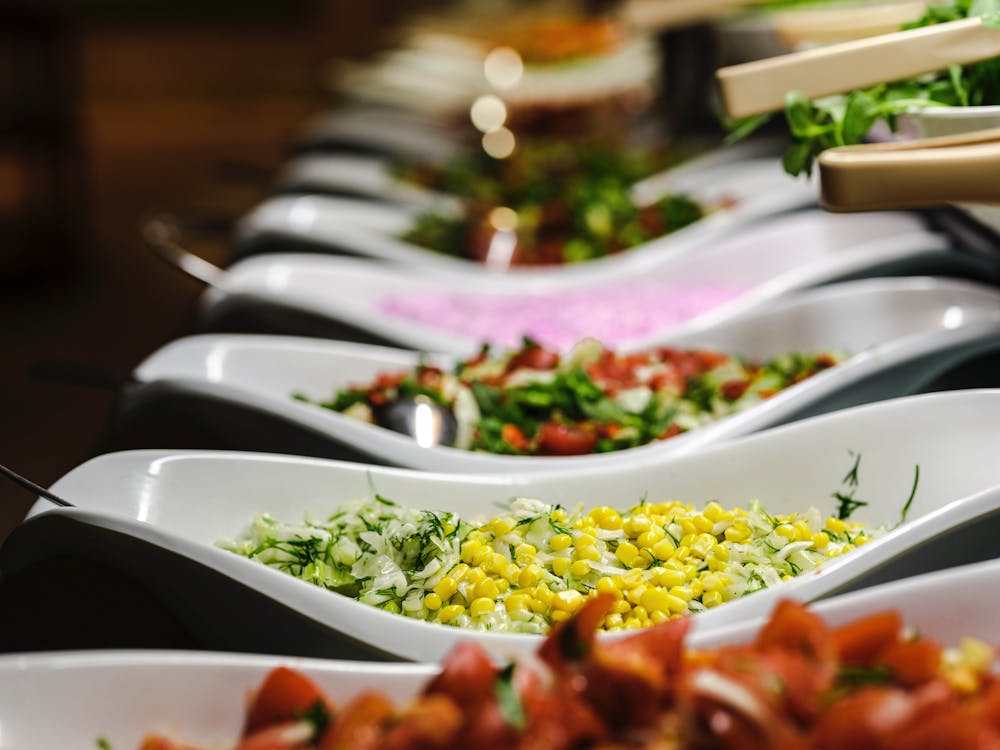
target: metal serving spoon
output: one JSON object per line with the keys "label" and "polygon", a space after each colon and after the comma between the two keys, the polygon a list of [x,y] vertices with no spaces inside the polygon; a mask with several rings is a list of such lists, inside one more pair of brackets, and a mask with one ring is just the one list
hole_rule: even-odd
{"label": "metal serving spoon", "polygon": [[28,491],[43,497],[57,505],[63,507],[75,507],[73,504],[65,500],[46,489],[22,476],[0,463],[0,475],[4,476]]}
{"label": "metal serving spoon", "polygon": [[371,407],[374,419],[379,426],[410,436],[422,447],[432,447],[438,445],[453,445],[457,436],[457,421],[452,411],[423,395],[399,398],[380,405]]}

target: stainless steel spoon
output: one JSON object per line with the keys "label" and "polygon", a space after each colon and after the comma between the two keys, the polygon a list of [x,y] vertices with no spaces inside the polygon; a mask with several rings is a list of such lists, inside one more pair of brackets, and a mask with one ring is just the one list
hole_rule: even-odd
{"label": "stainless steel spoon", "polygon": [[375,421],[380,426],[410,436],[422,447],[432,447],[438,445],[453,445],[457,436],[457,421],[452,411],[424,395],[418,395],[414,397],[402,397],[371,408]]}
{"label": "stainless steel spoon", "polygon": [[30,492],[38,495],[62,507],[76,507],[72,504],[46,489],[22,476],[0,463],[0,474],[6,477],[26,490]]}

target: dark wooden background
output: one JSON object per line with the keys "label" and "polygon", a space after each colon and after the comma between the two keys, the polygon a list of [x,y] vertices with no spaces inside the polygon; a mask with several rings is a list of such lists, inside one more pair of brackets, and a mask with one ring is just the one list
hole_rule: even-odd
{"label": "dark wooden background", "polygon": [[[27,370],[38,361],[61,360],[88,363],[125,373],[154,349],[186,332],[201,288],[146,252],[137,231],[138,218],[151,209],[169,209],[185,215],[236,218],[267,193],[264,183],[241,183],[226,175],[225,162],[249,162],[270,170],[281,163],[306,118],[334,104],[320,81],[322,64],[334,56],[364,56],[386,43],[393,23],[416,5],[379,0],[151,0],[6,2],[0,13],[0,462],[43,484],[49,484],[94,452],[112,400],[112,393],[31,379]],[[0,481],[0,541],[19,522],[33,498],[5,481]],[[201,249],[221,261],[225,246],[214,244]]]}

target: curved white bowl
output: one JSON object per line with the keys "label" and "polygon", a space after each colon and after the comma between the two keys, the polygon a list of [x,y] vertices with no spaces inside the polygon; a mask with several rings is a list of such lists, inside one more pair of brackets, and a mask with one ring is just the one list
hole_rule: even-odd
{"label": "curved white bowl", "polygon": [[[667,345],[689,348],[711,348],[759,359],[796,350],[836,350],[852,355],[843,363],[794,386],[751,409],[665,441],[618,452],[597,455],[543,458],[494,455],[445,447],[423,448],[406,436],[291,398],[292,393],[301,392],[313,399],[328,399],[336,389],[369,381],[380,372],[411,367],[419,360],[416,352],[340,342],[261,336],[206,336],[181,339],[165,346],[138,366],[135,374],[140,383],[168,385],[171,390],[220,401],[288,421],[352,452],[327,455],[367,456],[379,462],[438,471],[547,471],[559,466],[637,466],[660,455],[688,453],[708,444],[772,426],[806,415],[916,392],[938,374],[965,359],[1000,345],[1000,291],[968,282],[918,278],[862,280],[807,290],[728,318],[630,342],[627,350]],[[141,387],[122,403],[145,397]],[[449,356],[432,357],[446,367],[453,363]]]}
{"label": "curved white bowl", "polygon": [[[373,491],[413,507],[457,511],[471,518],[496,513],[496,503],[517,496],[534,497],[566,506],[605,504],[624,507],[641,497],[668,498],[700,504],[712,499],[741,506],[758,497],[772,513],[802,512],[811,506],[828,513],[853,451],[862,455],[858,495],[871,503],[857,512],[857,519],[873,525],[896,525],[919,464],[920,482],[906,521],[880,538],[803,576],[696,616],[705,631],[761,616],[783,595],[808,600],[894,578],[995,556],[1000,492],[1000,464],[995,460],[1000,444],[1000,390],[931,394],[837,412],[681,457],[658,456],[633,466],[574,468],[547,474],[444,475],[266,454],[146,451],[111,454],[88,461],[57,482],[51,490],[79,507],[53,510],[47,501],[39,501],[18,534],[20,542],[5,549],[5,573],[59,552],[62,545],[129,570],[142,570],[143,581],[197,628],[213,622],[215,598],[202,593],[199,575],[179,575],[170,565],[171,556],[196,562],[222,577],[288,607],[290,617],[301,615],[331,630],[387,653],[418,660],[439,660],[461,638],[475,639],[497,656],[536,648],[539,637],[466,631],[398,616],[322,589],[213,546],[216,540],[237,535],[259,511],[294,522],[308,512],[321,515],[345,500],[366,497]],[[71,536],[58,539],[45,535],[44,524],[63,517],[80,525]],[[253,619],[242,612],[225,612],[244,628],[253,628]],[[123,552],[115,537],[135,542]]]}
{"label": "curved white bowl", "polygon": [[[270,242],[307,242],[318,249],[324,247],[430,269],[477,268],[484,274],[499,271],[527,275],[538,272],[531,268],[492,269],[473,260],[453,257],[405,242],[397,237],[411,226],[417,212],[412,207],[380,205],[366,201],[315,195],[279,196],[265,201],[240,221],[234,251],[252,249],[265,237]],[[732,162],[722,175],[716,170],[683,170],[637,184],[637,198],[644,202],[674,191],[686,192],[706,206],[735,201],[733,207],[717,211],[689,226],[621,253],[587,262],[605,268],[631,263],[630,259],[704,246],[751,222],[798,208],[815,205],[817,201],[817,187],[814,183],[790,178],[773,157]]]}
{"label": "curved white bowl", "polygon": [[673,288],[729,288],[738,296],[686,321],[678,321],[677,332],[724,320],[787,292],[840,279],[882,273],[964,273],[977,277],[997,277],[997,264],[950,248],[947,238],[931,232],[916,214],[893,212],[836,216],[816,209],[774,218],[713,244],[665,254],[638,254],[616,264],[590,263],[529,273],[490,274],[467,264],[442,268],[415,268],[319,254],[255,256],[234,263],[201,299],[202,328],[210,330],[230,311],[263,303],[315,315],[329,328],[347,328],[349,337],[435,351],[462,353],[474,350],[490,333],[484,330],[471,337],[436,324],[387,313],[383,305],[423,299],[461,300],[475,294],[477,306],[501,305],[525,296],[552,298],[565,294],[621,295],[621,291],[635,286]]}
{"label": "curved white bowl", "polygon": [[[226,745],[237,737],[244,721],[244,696],[259,685],[267,671],[281,664],[303,672],[318,683],[338,706],[363,690],[377,690],[399,703],[410,699],[437,671],[436,665],[409,665],[180,651],[94,651],[0,656],[0,723],[4,748],[92,748],[96,737],[103,737],[120,750],[137,748],[142,737],[155,730],[197,744]],[[899,610],[906,624],[946,645],[955,646],[963,636],[979,637],[989,643],[1000,643],[1000,599],[981,595],[1000,586],[1000,562],[993,561],[907,579],[819,602],[814,608],[830,625],[847,622],[884,609]],[[759,625],[754,621],[729,630],[704,631],[696,624],[688,643],[699,648],[749,641]]]}

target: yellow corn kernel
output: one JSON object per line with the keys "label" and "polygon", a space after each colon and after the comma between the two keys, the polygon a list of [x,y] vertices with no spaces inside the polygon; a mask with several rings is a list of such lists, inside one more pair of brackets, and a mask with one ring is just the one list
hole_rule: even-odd
{"label": "yellow corn kernel", "polygon": [[706,504],[702,512],[705,517],[710,520],[713,524],[723,520],[723,515],[726,511],[717,501],[712,501]]}
{"label": "yellow corn kernel", "polygon": [[470,568],[466,563],[459,563],[450,570],[448,574],[451,578],[457,582],[462,581],[469,572]]}
{"label": "yellow corn kernel", "polygon": [[456,530],[457,526],[452,522],[450,521],[443,524],[442,527],[445,533],[446,534],[450,534]]}
{"label": "yellow corn kernel", "polygon": [[662,527],[658,526],[652,526],[649,530],[645,531],[638,536],[637,541],[638,546],[644,548],[650,548],[665,538],[666,534]]}
{"label": "yellow corn kernel", "polygon": [[466,541],[472,541],[481,543],[485,542],[485,535],[483,531],[479,529],[474,529],[469,532],[466,538]]}
{"label": "yellow corn kernel", "polygon": [[612,613],[605,616],[603,623],[603,628],[608,629],[618,627],[620,628],[623,624],[623,619],[621,614],[616,613]]}
{"label": "yellow corn kernel", "polygon": [[542,602],[546,607],[551,605],[553,594],[546,584],[540,583],[533,588],[532,593],[535,600]]}
{"label": "yellow corn kernel", "polygon": [[434,592],[440,597],[442,601],[446,601],[452,597],[457,591],[457,582],[451,577],[446,575],[440,579],[434,588]]}
{"label": "yellow corn kernel", "polygon": [[435,611],[441,608],[442,602],[441,597],[436,593],[430,593],[425,596],[423,602],[424,605],[428,610]]}
{"label": "yellow corn kernel", "polygon": [[674,596],[687,602],[691,601],[694,597],[691,587],[687,586],[675,586],[670,588],[669,593]]}
{"label": "yellow corn kernel", "polygon": [[866,544],[872,541],[871,537],[865,535],[859,536],[854,538],[854,546],[860,546]]}
{"label": "yellow corn kernel", "polygon": [[637,547],[630,542],[623,542],[618,545],[615,554],[617,559],[627,566],[631,566],[632,563],[638,555],[639,551]]}
{"label": "yellow corn kernel", "polygon": [[707,533],[703,533],[698,535],[690,547],[693,553],[700,557],[705,558],[717,545],[717,541],[713,535]]}
{"label": "yellow corn kernel", "polygon": [[632,612],[632,616],[637,618],[644,624],[648,622],[649,618],[649,614],[646,608],[641,605],[634,606]]}
{"label": "yellow corn kernel", "polygon": [[551,567],[554,574],[561,577],[565,576],[569,571],[573,561],[567,557],[559,557],[552,560]]}
{"label": "yellow corn kernel", "polygon": [[629,589],[624,592],[625,598],[634,605],[641,603],[641,598],[644,592],[648,590],[648,587],[644,584],[640,584]]}
{"label": "yellow corn kernel", "polygon": [[570,567],[570,571],[573,576],[579,577],[583,577],[590,573],[591,569],[590,563],[586,560],[575,560]]}
{"label": "yellow corn kernel", "polygon": [[622,580],[622,588],[631,588],[638,585],[644,581],[643,571],[635,569],[633,569],[621,576]]}
{"label": "yellow corn kernel", "polygon": [[576,549],[574,552],[574,557],[578,560],[600,561],[601,557],[601,554],[596,547],[586,547],[582,549]]}
{"label": "yellow corn kernel", "polygon": [[567,620],[572,614],[571,612],[560,610],[553,610],[549,615],[550,619],[553,624]]}
{"label": "yellow corn kernel", "polygon": [[715,524],[715,522],[703,515],[697,515],[692,518],[692,522],[697,530],[702,533],[706,533],[711,531]]}
{"label": "yellow corn kernel", "polygon": [[479,564],[476,560],[477,554],[481,555],[485,547],[481,542],[466,540],[461,546],[461,558],[463,562],[470,564]]}
{"label": "yellow corn kernel", "polygon": [[695,533],[689,533],[681,536],[678,546],[685,546],[689,547],[694,544],[696,540],[698,535]]}
{"label": "yellow corn kernel", "polygon": [[522,572],[520,567],[514,563],[507,563],[501,572],[502,577],[508,581],[508,583],[518,583],[521,572]]}
{"label": "yellow corn kernel", "polygon": [[973,669],[984,673],[989,670],[994,660],[995,650],[987,643],[979,639],[970,637],[962,637],[959,643],[959,652],[962,663]]}
{"label": "yellow corn kernel", "polygon": [[554,551],[561,551],[567,549],[572,543],[572,537],[567,534],[556,534],[549,539],[549,546]]}
{"label": "yellow corn kernel", "polygon": [[784,537],[790,541],[794,541],[796,537],[796,532],[794,527],[791,524],[783,523],[777,526],[774,530],[778,535]]}
{"label": "yellow corn kernel", "polygon": [[730,549],[724,544],[717,543],[712,552],[712,557],[720,561],[728,561],[730,558]]}
{"label": "yellow corn kernel", "polygon": [[596,584],[597,593],[605,594],[619,591],[611,577],[605,576],[599,578]]}
{"label": "yellow corn kernel", "polygon": [[725,529],[724,536],[727,541],[734,543],[744,543],[750,538],[751,534],[749,527],[745,523],[737,522]]}
{"label": "yellow corn kernel", "polygon": [[615,603],[615,604],[612,608],[612,612],[617,613],[623,615],[627,614],[632,610],[632,606],[626,599],[621,599]]}
{"label": "yellow corn kernel", "polygon": [[813,547],[818,550],[826,548],[830,541],[830,538],[826,532],[820,532],[813,535],[812,538]]}
{"label": "yellow corn kernel", "polygon": [[522,543],[515,548],[514,560],[520,565],[526,565],[530,563],[534,560],[538,550],[533,545],[526,543]]}
{"label": "yellow corn kernel", "polygon": [[499,589],[495,581],[487,578],[476,584],[474,592],[477,598],[487,598],[494,601],[499,594]]}
{"label": "yellow corn kernel", "polygon": [[473,600],[470,605],[469,610],[472,617],[477,617],[490,612],[494,611],[495,606],[495,602],[494,598],[480,597]]}
{"label": "yellow corn kernel", "polygon": [[503,554],[496,552],[492,552],[483,563],[481,566],[489,572],[499,574],[501,573],[509,562]]}
{"label": "yellow corn kernel", "polygon": [[568,612],[575,612],[583,605],[585,598],[580,592],[573,590],[564,590],[553,595],[552,604],[553,609]]}
{"label": "yellow corn kernel", "polygon": [[528,588],[535,585],[541,579],[543,572],[541,568],[535,564],[531,564],[522,569],[517,579],[517,584],[523,588]]}
{"label": "yellow corn kernel", "polygon": [[640,603],[649,613],[662,612],[666,613],[670,611],[669,598],[669,593],[661,588],[649,588],[643,592]]}
{"label": "yellow corn kernel", "polygon": [[724,587],[721,576],[712,572],[701,574],[700,581],[706,591],[720,591]]}
{"label": "yellow corn kernel", "polygon": [[813,534],[808,524],[804,520],[799,520],[793,525],[796,533],[796,541],[811,541]]}
{"label": "yellow corn kernel", "polygon": [[588,533],[581,533],[574,538],[573,543],[574,547],[578,549],[591,548],[596,545],[596,537]]}
{"label": "yellow corn kernel", "polygon": [[652,546],[651,550],[654,556],[660,560],[665,560],[671,557],[675,548],[673,541],[668,537],[664,536],[663,538]]}
{"label": "yellow corn kernel", "polygon": [[657,578],[657,583],[661,586],[669,588],[670,587],[684,584],[688,580],[683,571],[672,569],[665,569]]}
{"label": "yellow corn kernel", "polygon": [[690,551],[688,547],[683,545],[676,549],[673,553],[672,558],[679,561],[684,561],[689,557]]}
{"label": "yellow corn kernel", "polygon": [[529,609],[531,600],[530,595],[522,593],[516,593],[508,596],[504,601],[504,607],[508,613],[519,611],[525,611]]}
{"label": "yellow corn kernel", "polygon": [[701,580],[695,579],[688,585],[690,589],[691,593],[693,599],[697,599],[701,597],[705,590]]}
{"label": "yellow corn kernel", "polygon": [[503,593],[509,590],[511,584],[507,580],[499,577],[496,581],[498,592]]}
{"label": "yellow corn kernel", "polygon": [[649,517],[644,515],[633,515],[623,522],[623,530],[627,536],[634,538],[647,531],[651,528],[652,523]]}
{"label": "yellow corn kernel", "polygon": [[594,510],[599,512],[592,512],[591,515],[601,529],[610,530],[618,530],[623,528],[623,520],[620,514],[610,507],[604,506]]}
{"label": "yellow corn kernel", "polygon": [[493,534],[498,537],[503,536],[511,532],[516,527],[516,523],[513,518],[507,517],[498,517],[491,522],[489,527]]}
{"label": "yellow corn kernel", "polygon": [[847,526],[845,522],[831,516],[826,519],[825,524],[826,529],[835,533],[836,534],[841,534],[846,530]]}
{"label": "yellow corn kernel", "polygon": [[714,591],[707,591],[702,597],[702,602],[706,608],[711,608],[717,606],[723,603],[723,599],[721,591]]}
{"label": "yellow corn kernel", "polygon": [[690,518],[681,518],[676,521],[680,526],[684,535],[697,533],[698,529]]}
{"label": "yellow corn kernel", "polygon": [[461,605],[454,604],[443,607],[439,612],[437,619],[443,623],[447,623],[464,614],[466,608]]}
{"label": "yellow corn kernel", "polygon": [[657,625],[667,622],[670,618],[668,614],[664,612],[660,611],[655,611],[650,614],[649,620],[652,624]]}
{"label": "yellow corn kernel", "polygon": [[667,605],[671,614],[679,614],[688,610],[688,603],[680,598],[668,593],[667,596]]}
{"label": "yellow corn kernel", "polygon": [[557,522],[561,522],[567,520],[567,515],[564,509],[556,508],[550,514],[550,519]]}
{"label": "yellow corn kernel", "polygon": [[475,586],[487,578],[487,574],[482,568],[474,567],[469,570],[465,580],[469,583]]}

